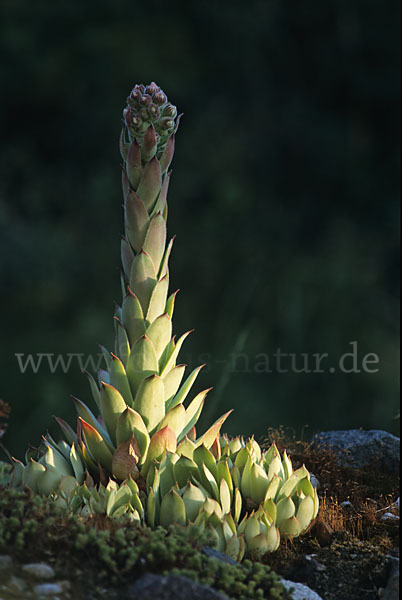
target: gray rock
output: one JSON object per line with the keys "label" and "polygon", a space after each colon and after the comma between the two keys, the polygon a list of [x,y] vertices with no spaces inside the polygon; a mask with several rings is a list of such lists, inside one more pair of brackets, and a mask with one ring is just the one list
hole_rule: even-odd
{"label": "gray rock", "polygon": [[332,450],[337,454],[340,465],[356,468],[362,468],[370,465],[376,465],[381,469],[391,472],[399,472],[400,462],[400,438],[381,430],[371,430],[367,431],[355,430],[321,432],[315,435],[312,440],[313,447],[324,447]]}
{"label": "gray rock", "polygon": [[399,559],[391,557],[391,571],[389,579],[386,587],[381,593],[381,600],[399,600]]}
{"label": "gray rock", "polygon": [[127,589],[127,600],[164,600],[194,600],[228,600],[228,597],[215,590],[208,586],[197,583],[186,577],[173,575],[164,576],[148,573],[139,579]]}
{"label": "gray rock", "polygon": [[12,567],[12,560],[11,556],[7,555],[0,555],[0,572],[10,570]]}
{"label": "gray rock", "polygon": [[282,579],[281,582],[287,590],[293,589],[292,594],[292,600],[322,600],[321,596],[319,596],[316,592],[312,590],[304,584],[294,582]]}
{"label": "gray rock", "polygon": [[22,572],[26,575],[33,577],[37,579],[46,580],[54,578],[55,574],[53,568],[49,565],[45,563],[32,563],[22,566]]}
{"label": "gray rock", "polygon": [[44,584],[39,584],[34,587],[34,592],[37,596],[42,597],[48,597],[63,593],[63,589],[59,584],[55,583],[42,583]]}

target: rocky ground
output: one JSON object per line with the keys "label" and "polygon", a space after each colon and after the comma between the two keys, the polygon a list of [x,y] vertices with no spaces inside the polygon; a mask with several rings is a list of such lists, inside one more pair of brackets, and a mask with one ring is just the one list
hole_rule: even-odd
{"label": "rocky ground", "polygon": [[[8,521],[0,520],[0,600],[49,598],[63,600],[121,599],[162,600],[188,598],[203,600],[223,600],[227,598],[252,598],[308,600],[393,600],[398,597],[399,579],[399,439],[384,432],[365,432],[359,431],[329,432],[316,437],[308,445],[281,431],[270,431],[266,444],[275,439],[280,450],[287,448],[295,468],[304,462],[314,475],[320,498],[320,510],[317,520],[306,534],[292,541],[282,542],[279,551],[265,556],[265,566],[249,561],[240,566],[228,564],[224,556],[203,546],[203,540],[196,537],[159,538],[139,535],[130,541],[132,556],[126,549],[128,541],[115,531],[94,543],[83,529],[74,530],[74,523],[63,523],[51,514],[43,514],[43,510],[29,495],[13,499],[13,512],[3,503],[3,514],[8,514]],[[277,585],[273,570],[284,580],[285,588]],[[122,570],[120,558],[125,553],[126,568]],[[130,560],[136,565],[135,572],[129,568]],[[292,585],[294,592],[286,592]]]}

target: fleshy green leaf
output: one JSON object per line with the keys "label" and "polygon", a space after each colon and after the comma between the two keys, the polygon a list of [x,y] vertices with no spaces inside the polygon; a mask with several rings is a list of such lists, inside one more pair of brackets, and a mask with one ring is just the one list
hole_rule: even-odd
{"label": "fleshy green leaf", "polygon": [[147,329],[146,334],[152,343],[155,349],[158,359],[160,358],[163,352],[170,341],[172,334],[172,324],[171,320],[167,314],[165,313],[156,318]]}
{"label": "fleshy green leaf", "polygon": [[156,271],[152,260],[150,256],[142,250],[135,258],[132,265],[129,284],[131,289],[140,302],[144,314],[147,313],[150,299],[156,285]]}
{"label": "fleshy green leaf", "polygon": [[101,406],[101,412],[105,425],[113,444],[116,445],[116,428],[119,417],[123,413],[127,406],[122,396],[118,390],[112,386],[103,382],[101,386],[100,400]]}
{"label": "fleshy green leaf", "polygon": [[159,316],[165,313],[166,302],[168,291],[168,280],[167,275],[158,281],[154,287],[149,301],[149,307],[146,313],[147,322],[151,323]]}
{"label": "fleshy green leaf", "polygon": [[158,360],[155,350],[151,341],[144,335],[135,342],[128,359],[126,370],[129,380],[133,396],[135,396],[140,384],[148,376],[158,373]]}
{"label": "fleshy green leaf", "polygon": [[141,198],[147,210],[150,211],[153,207],[161,188],[162,181],[160,164],[156,157],[153,157],[145,166],[142,173],[141,179],[138,186],[137,191],[138,196]]}
{"label": "fleshy green leaf", "polygon": [[186,365],[178,365],[163,377],[163,379],[165,390],[165,399],[166,405],[169,405],[169,400],[171,400],[176,393],[179,387],[185,372]]}
{"label": "fleshy green leaf", "polygon": [[[186,398],[200,371],[205,365],[201,365],[192,371],[192,372],[189,376],[185,381],[178,392],[172,400],[168,404],[168,409],[172,408],[178,404],[183,403]],[[213,388],[210,388],[204,392],[204,398],[208,391]],[[193,416],[190,411],[190,416],[186,424],[190,419]]]}
{"label": "fleshy green leaf", "polygon": [[158,375],[154,374],[143,379],[139,386],[134,403],[134,409],[141,415],[148,430],[148,431],[152,431],[159,425],[165,414],[164,384],[162,380]]}
{"label": "fleshy green leaf", "polygon": [[143,246],[143,250],[151,257],[154,266],[156,274],[159,272],[161,261],[165,252],[166,236],[166,222],[160,213],[157,213],[152,219],[149,225]]}
{"label": "fleshy green leaf", "polygon": [[136,295],[129,288],[126,296],[123,301],[122,308],[122,323],[128,335],[130,347],[142,336],[145,334],[145,328],[146,326],[141,305]]}
{"label": "fleshy green leaf", "polygon": [[128,407],[119,417],[116,428],[116,441],[118,445],[127,440],[133,435],[137,441],[141,456],[139,464],[143,463],[145,459],[150,441],[150,438],[145,424],[140,414],[132,408]]}
{"label": "fleshy green leaf", "polygon": [[101,466],[106,468],[111,474],[112,470],[112,453],[109,449],[105,441],[98,431],[80,417],[79,417],[85,442],[88,448],[95,460],[100,462]]}
{"label": "fleshy green leaf", "polygon": [[112,354],[112,360],[110,370],[110,385],[117,389],[120,393],[127,404],[132,407],[134,402],[131,391],[125,368],[123,364],[118,357]]}

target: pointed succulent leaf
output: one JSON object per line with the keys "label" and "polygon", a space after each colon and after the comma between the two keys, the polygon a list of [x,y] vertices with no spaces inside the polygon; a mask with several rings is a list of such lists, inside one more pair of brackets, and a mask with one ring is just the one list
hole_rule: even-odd
{"label": "pointed succulent leaf", "polygon": [[137,194],[139,195],[148,211],[151,211],[154,205],[161,188],[162,181],[160,164],[156,157],[153,157],[144,167],[137,190]]}
{"label": "pointed succulent leaf", "polygon": [[87,371],[85,371],[85,375],[87,376],[89,382],[92,395],[97,406],[98,410],[100,410],[100,391],[92,375]]}
{"label": "pointed succulent leaf", "polygon": [[113,444],[116,445],[116,428],[119,417],[126,410],[127,405],[119,391],[111,385],[102,382],[101,387],[100,399],[101,407],[101,412],[105,425]]}
{"label": "pointed succulent leaf", "polygon": [[282,466],[283,468],[284,474],[286,479],[290,478],[293,472],[292,463],[285,450],[283,454]]}
{"label": "pointed succulent leaf", "polygon": [[175,432],[177,437],[182,430],[185,422],[186,412],[184,407],[181,403],[167,412],[163,419],[158,427],[160,429],[167,425]]}
{"label": "pointed succulent leaf", "polygon": [[270,481],[269,485],[267,489],[264,501],[270,499],[275,499],[282,482],[281,478],[277,475],[274,475]]}
{"label": "pointed succulent leaf", "polygon": [[191,459],[193,458],[193,454],[196,447],[195,443],[186,436],[184,438],[177,447],[176,453],[180,456],[185,456]]}
{"label": "pointed succulent leaf", "polygon": [[179,290],[176,290],[175,292],[170,295],[166,303],[166,307],[165,310],[171,319],[172,319],[174,310],[175,300],[177,294]]}
{"label": "pointed succulent leaf", "polygon": [[245,545],[243,536],[234,535],[226,542],[225,554],[226,554],[235,561],[239,562],[243,559],[245,551]]}
{"label": "pointed succulent leaf", "polygon": [[173,398],[177,391],[179,387],[185,372],[186,365],[178,365],[163,377],[164,386],[165,390],[165,400],[167,407],[169,403],[169,400]]}
{"label": "pointed succulent leaf", "polygon": [[186,509],[184,501],[174,488],[167,494],[166,494],[162,500],[160,510],[160,524],[165,528],[174,523],[182,525],[186,525]]}
{"label": "pointed succulent leaf", "polygon": [[133,262],[130,277],[130,287],[134,294],[138,297],[144,314],[147,312],[152,294],[156,285],[156,271],[151,257],[145,252],[142,249],[139,254],[138,253]]}
{"label": "pointed succulent leaf", "polygon": [[296,474],[294,472],[281,486],[277,493],[276,500],[279,500],[286,496],[290,497],[297,488],[300,481]]}
{"label": "pointed succulent leaf", "polygon": [[238,522],[240,518],[242,505],[242,500],[240,491],[236,486],[234,493],[234,519],[237,523]]}
{"label": "pointed succulent leaf", "polygon": [[144,317],[141,305],[136,295],[129,288],[126,296],[123,301],[122,308],[122,323],[127,333],[129,341],[131,347],[139,338],[145,334],[146,325],[144,319]]}
{"label": "pointed succulent leaf", "polygon": [[270,523],[276,523],[277,515],[277,510],[276,505],[272,499],[270,498],[269,498],[264,501],[263,505],[263,509]]}
{"label": "pointed succulent leaf", "polygon": [[205,464],[203,463],[201,467],[201,472],[203,475],[203,482],[206,488],[210,490],[215,500],[219,502],[220,498],[219,493],[219,489],[215,477]]}
{"label": "pointed succulent leaf", "polygon": [[72,443],[70,450],[70,460],[74,473],[74,475],[79,484],[82,484],[84,479],[85,473],[83,465],[76,447],[75,443]]}
{"label": "pointed succulent leaf", "polygon": [[194,522],[198,514],[206,499],[205,493],[198,487],[194,485],[189,481],[186,486],[182,496],[184,502],[186,513],[186,522]]}
{"label": "pointed succulent leaf", "polygon": [[140,252],[143,246],[150,222],[148,213],[140,197],[132,189],[127,195],[125,199],[125,216],[126,236],[131,246],[137,254]]}
{"label": "pointed succulent leaf", "polygon": [[147,128],[145,132],[141,148],[141,158],[143,163],[147,162],[155,155],[157,148],[157,142],[156,133],[154,127],[151,123]]}
{"label": "pointed succulent leaf", "polygon": [[220,503],[224,514],[230,513],[231,507],[231,497],[229,488],[227,483],[225,479],[221,479],[220,483],[219,490]]}
{"label": "pointed succulent leaf", "polygon": [[60,427],[69,444],[77,443],[77,436],[76,434],[69,424],[62,419],[58,417],[54,417],[56,421]]}
{"label": "pointed succulent leaf", "polygon": [[37,481],[37,493],[48,496],[53,492],[55,492],[59,486],[62,475],[56,470],[47,468],[44,473],[38,476]]}
{"label": "pointed succulent leaf", "polygon": [[30,487],[32,490],[37,492],[38,488],[37,487],[39,477],[46,472],[46,468],[41,464],[37,462],[32,458],[31,458],[28,463],[24,470],[23,476],[22,480],[24,485]]}
{"label": "pointed succulent leaf", "polygon": [[125,140],[125,129],[123,125],[121,132],[119,140],[119,147],[122,159],[125,163],[127,157],[129,146],[129,145]]}
{"label": "pointed succulent leaf", "polygon": [[161,170],[163,174],[169,167],[174,154],[175,137],[173,133],[168,139],[166,144],[165,149],[160,159]]}
{"label": "pointed succulent leaf", "polygon": [[[114,318],[116,328],[115,347],[115,353],[122,361],[123,365],[127,364],[129,353],[130,355],[130,345],[127,333],[120,320],[116,315]],[[108,374],[107,383],[110,383],[110,377]]]}
{"label": "pointed succulent leaf", "polygon": [[155,350],[151,341],[144,335],[135,342],[129,357],[126,370],[133,395],[134,397],[141,383],[145,378],[154,374],[158,373],[158,361]]}
{"label": "pointed succulent leaf", "polygon": [[187,337],[192,331],[192,329],[181,336],[178,341],[170,355],[168,357],[166,362],[163,367],[161,371],[162,376],[169,372],[173,368],[175,367],[176,360],[184,341]]}
{"label": "pointed succulent leaf", "polygon": [[166,451],[161,460],[159,468],[160,474],[160,488],[159,486],[161,497],[162,497],[170,491],[173,486],[174,488],[177,484],[174,473],[174,466],[178,459],[180,458],[174,453]]}
{"label": "pointed succulent leaf", "polygon": [[269,465],[268,472],[267,474],[270,481],[272,479],[274,475],[278,475],[282,480],[284,477],[284,473],[281,460],[279,455],[273,458]]}
{"label": "pointed succulent leaf", "polygon": [[131,391],[129,382],[127,376],[126,371],[123,364],[118,357],[112,354],[112,358],[110,370],[110,385],[117,389],[120,393],[127,405],[132,407],[134,402]]}
{"label": "pointed succulent leaf", "polygon": [[295,515],[295,506],[291,498],[286,497],[282,499],[277,503],[277,516],[276,523],[281,531],[281,523]]}
{"label": "pointed succulent leaf", "polygon": [[150,438],[145,424],[140,414],[128,406],[120,416],[117,423],[116,432],[116,440],[118,445],[130,439],[133,434],[138,444],[141,458],[139,462],[141,464],[145,459],[148,448],[150,442]]}
{"label": "pointed succulent leaf", "polygon": [[174,465],[174,472],[175,478],[180,488],[184,487],[191,479],[192,476],[198,474],[198,465],[191,459],[184,455],[181,455]]}
{"label": "pointed succulent leaf", "polygon": [[278,526],[280,534],[286,539],[290,539],[291,538],[296,537],[302,532],[302,528],[300,523],[296,516],[293,516],[289,518],[282,520]]}
{"label": "pointed succulent leaf", "polygon": [[160,460],[162,457],[165,451],[175,452],[176,448],[176,437],[174,432],[167,426],[160,430],[159,430],[152,436],[148,450],[147,457],[141,472],[143,476],[146,476],[153,460]]}
{"label": "pointed succulent leaf", "polygon": [[201,445],[194,450],[193,456],[193,460],[198,466],[201,471],[202,469],[202,465],[205,464],[211,472],[216,480],[218,476],[218,471],[215,459],[212,453],[207,449],[205,445]]}
{"label": "pointed succulent leaf", "polygon": [[72,396],[73,401],[78,415],[98,431],[102,437],[106,440],[110,447],[112,443],[111,437],[105,428],[101,424],[89,408],[80,400],[76,397]]}
{"label": "pointed succulent leaf", "polygon": [[[178,404],[183,403],[192,387],[200,371],[205,365],[201,365],[192,371],[192,372],[182,385],[172,401],[171,401],[168,408],[171,408]],[[194,407],[189,413],[189,417],[187,422],[189,422],[194,415],[197,410],[194,405]],[[202,392],[205,397],[208,392],[211,388]],[[200,400],[197,402],[201,402]]]}
{"label": "pointed succulent leaf", "polygon": [[226,484],[227,484],[230,496],[230,502],[232,502],[233,496],[233,482],[229,468],[227,460],[223,460],[217,464],[217,481],[225,480]]}
{"label": "pointed succulent leaf", "polygon": [[[106,509],[106,516],[118,516],[125,513],[121,510],[124,506],[127,511],[127,506],[130,500],[131,496],[131,490],[126,484],[122,484],[117,490],[111,490],[107,500]],[[120,511],[119,513],[116,511]]]}
{"label": "pointed succulent leaf", "polygon": [[242,495],[246,498],[252,499],[252,485],[251,481],[252,477],[252,469],[253,463],[250,454],[247,449],[248,456],[243,469],[241,477],[241,491]]}
{"label": "pointed succulent leaf", "polygon": [[166,221],[167,215],[165,212],[167,208],[167,193],[169,184],[170,174],[168,172],[164,178],[158,198],[156,203],[151,213],[151,218],[160,211],[163,216]]}
{"label": "pointed succulent leaf", "polygon": [[184,427],[182,431],[179,436],[179,441],[190,432],[197,422],[202,411],[206,395],[213,388],[210,388],[199,393],[192,401],[189,405],[186,410],[186,419]]}
{"label": "pointed succulent leaf", "polygon": [[99,344],[98,346],[101,351],[102,354],[105,362],[106,368],[109,368],[111,359],[110,357],[110,353],[103,345]]}
{"label": "pointed succulent leaf", "polygon": [[124,274],[126,279],[128,280],[130,276],[132,264],[135,255],[129,242],[125,237],[121,237],[121,258],[123,269]]}
{"label": "pointed succulent leaf", "polygon": [[127,173],[125,167],[122,167],[122,186],[123,198],[125,199],[130,190],[130,183],[128,179]]}
{"label": "pointed succulent leaf", "polygon": [[152,431],[159,425],[165,414],[165,410],[164,387],[162,379],[158,375],[154,374],[143,379],[139,386],[134,403],[134,409],[140,414],[143,419],[148,431]]}
{"label": "pointed succulent leaf", "polygon": [[307,496],[302,499],[298,507],[296,512],[296,516],[300,524],[301,530],[302,532],[308,527],[311,522],[313,518],[315,506],[314,508],[314,501],[311,496]]}
{"label": "pointed succulent leaf", "polygon": [[156,525],[156,507],[155,496],[153,491],[150,487],[147,499],[147,509],[146,513],[147,523],[150,527],[154,528]]}
{"label": "pointed succulent leaf", "polygon": [[165,313],[156,318],[147,329],[146,333],[147,337],[151,340],[155,349],[158,359],[159,360],[162,354],[166,347],[169,343],[172,335],[172,322],[167,313]]}
{"label": "pointed succulent leaf", "polygon": [[112,453],[109,449],[108,446],[103,438],[96,429],[80,417],[78,417],[80,423],[81,423],[83,435],[87,446],[91,454],[97,462],[98,461],[110,472],[112,472]]}
{"label": "pointed succulent leaf", "polygon": [[149,255],[155,268],[155,274],[159,273],[162,258],[165,252],[166,238],[166,224],[165,220],[161,214],[157,213],[150,222],[142,249]]}
{"label": "pointed succulent leaf", "polygon": [[197,447],[203,444],[208,448],[210,447],[219,433],[222,425],[232,411],[232,409],[218,419],[196,442]]}
{"label": "pointed succulent leaf", "polygon": [[128,179],[131,186],[134,190],[136,190],[140,182],[142,174],[142,170],[140,149],[138,144],[135,139],[129,146],[126,161],[126,170]]}
{"label": "pointed succulent leaf", "polygon": [[251,470],[250,482],[251,484],[251,497],[257,505],[264,501],[267,489],[269,485],[269,481],[264,469],[260,465],[253,463]]}
{"label": "pointed succulent leaf", "polygon": [[166,312],[166,302],[168,291],[168,280],[167,276],[163,276],[155,285],[151,295],[149,303],[149,307],[146,313],[146,318],[149,323],[152,323],[157,317]]}
{"label": "pointed succulent leaf", "polygon": [[168,263],[175,238],[172,238],[169,243],[165,251],[162,259],[160,264],[159,277],[161,278],[165,276],[168,276]]}

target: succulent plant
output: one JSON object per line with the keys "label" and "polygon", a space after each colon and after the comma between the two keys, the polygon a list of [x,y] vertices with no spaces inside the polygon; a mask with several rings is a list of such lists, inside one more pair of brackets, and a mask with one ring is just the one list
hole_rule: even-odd
{"label": "succulent plant", "polygon": [[185,406],[185,402],[201,368],[197,367],[182,383],[186,366],[177,363],[179,351],[189,332],[177,339],[172,334],[172,321],[176,292],[168,296],[169,280],[168,263],[173,241],[166,243],[167,193],[170,175],[168,171],[174,152],[174,142],[179,120],[176,109],[157,85],[153,83],[147,86],[136,85],[128,98],[124,112],[120,146],[123,163],[122,175],[125,233],[121,241],[123,302],[115,309],[115,344],[112,353],[103,348],[107,368],[98,373],[98,383],[87,373],[98,417],[81,400],[73,398],[78,416],[76,432],[61,418],[56,418],[66,439],[57,443],[49,433],[44,438],[38,453],[30,448],[26,455],[26,464],[15,460],[13,485],[27,485],[40,494],[51,495],[61,509],[85,515],[100,513],[116,518],[123,516],[152,527],[194,523],[200,528],[213,530],[219,549],[240,560],[246,552],[258,556],[277,549],[281,537],[295,537],[306,529],[318,512],[318,499],[305,466],[294,471],[286,451],[282,459],[275,445],[263,453],[255,440],[230,439],[220,434],[221,426],[231,411],[223,415],[201,436],[197,437],[195,426],[201,413],[208,390],[201,391]]}

